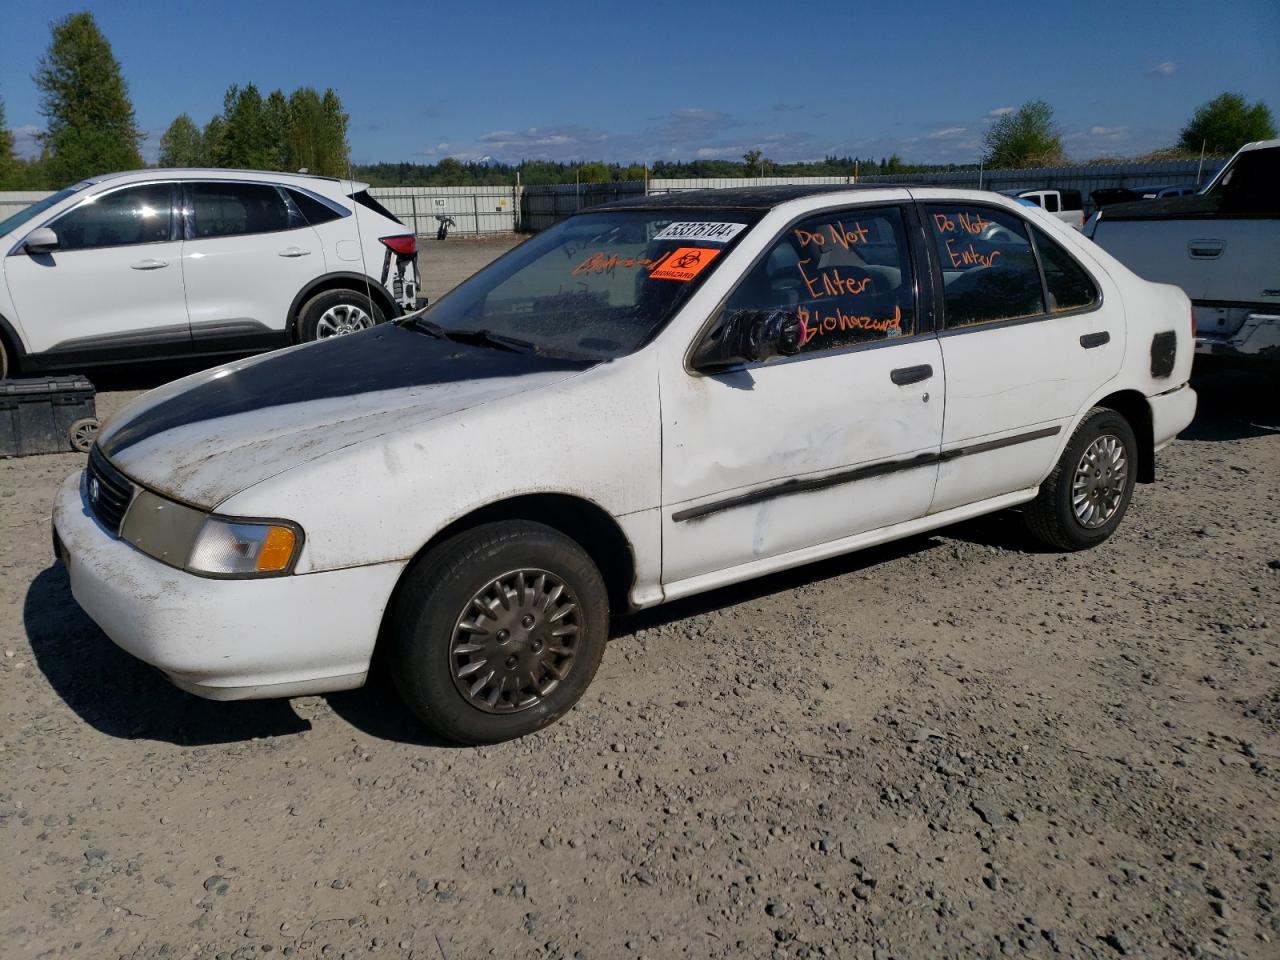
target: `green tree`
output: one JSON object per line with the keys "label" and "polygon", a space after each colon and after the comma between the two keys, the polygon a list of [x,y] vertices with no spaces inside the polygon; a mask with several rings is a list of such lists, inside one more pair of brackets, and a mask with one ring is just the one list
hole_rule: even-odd
{"label": "green tree", "polygon": [[201,135],[201,149],[202,163],[209,166],[220,166],[223,152],[223,143],[225,132],[225,123],[219,114],[210,119],[204,128]]}
{"label": "green tree", "polygon": [[14,147],[14,138],[7,126],[3,101],[0,101],[0,189],[15,189],[18,175],[18,162]]}
{"label": "green tree", "polygon": [[41,93],[41,110],[47,121],[43,142],[50,155],[49,171],[56,184],[65,185],[90,175],[142,166],[140,147],[142,137],[119,65],[108,43],[88,11],[69,15],[51,25],[52,41],[33,78]]}
{"label": "green tree", "polygon": [[578,170],[579,182],[586,184],[600,184],[609,183],[612,178],[608,166],[602,162],[589,162],[580,165]]}
{"label": "green tree", "polygon": [[327,176],[345,176],[349,171],[349,148],[347,138],[349,115],[344,111],[339,95],[330,87],[325,92],[321,100],[323,122],[320,131],[319,157],[315,168],[312,172]]}
{"label": "green tree", "polygon": [[1053,117],[1053,108],[1045,102],[1039,100],[1025,103],[1016,112],[1002,116],[993,123],[985,135],[985,165],[994,168],[1016,168],[1058,165],[1064,160],[1064,152],[1059,132]]}
{"label": "green tree", "polygon": [[203,138],[199,128],[188,114],[182,112],[168,127],[160,140],[159,166],[164,167],[195,167],[205,164]]}
{"label": "green tree", "polygon": [[747,176],[754,176],[759,175],[762,168],[763,153],[757,149],[750,149],[743,156],[743,162]]}
{"label": "green tree", "polygon": [[1200,106],[1180,133],[1179,148],[1198,154],[1202,147],[1210,154],[1231,154],[1246,142],[1276,138],[1276,129],[1270,109],[1261,100],[1250,105],[1241,94],[1226,92]]}
{"label": "green tree", "polygon": [[263,105],[263,136],[265,160],[264,168],[274,170],[289,170],[298,168],[289,155],[288,136],[290,121],[290,112],[287,99],[281,90],[276,90],[268,95]]}

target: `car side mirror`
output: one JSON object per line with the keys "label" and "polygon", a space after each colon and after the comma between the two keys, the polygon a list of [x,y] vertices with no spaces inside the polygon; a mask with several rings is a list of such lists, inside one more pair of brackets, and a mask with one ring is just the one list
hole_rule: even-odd
{"label": "car side mirror", "polygon": [[47,227],[40,227],[28,234],[24,242],[24,248],[27,253],[36,255],[49,253],[58,248],[59,240],[54,230]]}
{"label": "car side mirror", "polygon": [[709,372],[744,363],[757,363],[779,356],[790,356],[798,353],[803,343],[803,326],[796,314],[782,311],[738,310],[726,316],[705,338],[692,356],[692,367],[700,371]]}

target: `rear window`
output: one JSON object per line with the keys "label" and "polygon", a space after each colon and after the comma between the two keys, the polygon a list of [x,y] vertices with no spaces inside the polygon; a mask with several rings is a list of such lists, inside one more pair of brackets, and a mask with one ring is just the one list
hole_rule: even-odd
{"label": "rear window", "polygon": [[369,194],[367,190],[363,190],[350,195],[352,200],[364,207],[403,226],[403,222]]}
{"label": "rear window", "polygon": [[1038,228],[1033,227],[1032,230],[1044,273],[1049,299],[1049,309],[1052,314],[1087,308],[1099,301],[1099,292],[1085,269],[1061,247]]}
{"label": "rear window", "polygon": [[1231,167],[1215,185],[1211,195],[1218,199],[1221,213],[1251,214],[1272,217],[1280,215],[1280,147],[1246,152],[1238,155]]}

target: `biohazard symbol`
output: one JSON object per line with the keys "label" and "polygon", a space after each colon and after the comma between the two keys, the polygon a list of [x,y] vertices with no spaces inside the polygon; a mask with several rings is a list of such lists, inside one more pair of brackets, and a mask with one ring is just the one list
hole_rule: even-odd
{"label": "biohazard symbol", "polygon": [[697,276],[721,251],[705,248],[679,248],[671,253],[650,275],[653,278],[674,280],[686,282]]}

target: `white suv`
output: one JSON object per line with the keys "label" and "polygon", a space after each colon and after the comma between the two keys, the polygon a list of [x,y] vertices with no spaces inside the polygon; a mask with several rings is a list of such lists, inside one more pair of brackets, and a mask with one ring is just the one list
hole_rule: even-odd
{"label": "white suv", "polygon": [[367,193],[367,184],[312,176],[230,170],[154,169],[97,176],[60,191],[0,222],[0,378],[18,366],[31,371],[102,363],[256,351],[360,330],[417,305],[416,236]]}

